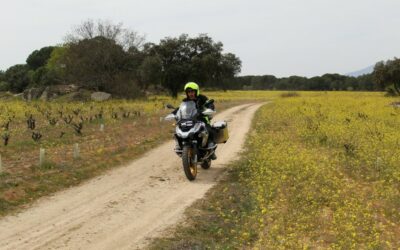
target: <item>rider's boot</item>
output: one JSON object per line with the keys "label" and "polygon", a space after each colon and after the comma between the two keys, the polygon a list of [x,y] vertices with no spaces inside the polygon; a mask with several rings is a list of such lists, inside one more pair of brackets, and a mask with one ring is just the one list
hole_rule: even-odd
{"label": "rider's boot", "polygon": [[[211,160],[216,160],[217,158],[216,154],[215,153],[215,148],[214,151],[210,157]],[[215,143],[213,142],[209,142],[208,144],[208,148],[211,148],[215,146]]]}

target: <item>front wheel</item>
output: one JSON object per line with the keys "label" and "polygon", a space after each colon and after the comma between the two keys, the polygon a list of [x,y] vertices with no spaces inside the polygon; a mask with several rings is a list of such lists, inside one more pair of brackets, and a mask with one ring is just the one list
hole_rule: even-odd
{"label": "front wheel", "polygon": [[183,167],[186,177],[191,181],[195,179],[197,174],[197,162],[195,162],[196,156],[196,150],[190,146],[186,145],[183,147],[182,156]]}

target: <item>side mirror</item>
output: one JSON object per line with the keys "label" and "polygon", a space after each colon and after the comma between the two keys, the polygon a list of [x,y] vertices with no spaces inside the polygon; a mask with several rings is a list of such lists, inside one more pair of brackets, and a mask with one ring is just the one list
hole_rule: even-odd
{"label": "side mirror", "polygon": [[170,104],[167,104],[165,107],[169,109],[175,109],[175,107]]}
{"label": "side mirror", "polygon": [[206,101],[204,105],[207,106],[214,103],[214,99],[210,99]]}
{"label": "side mirror", "polygon": [[207,116],[211,116],[215,113],[217,112],[211,109],[206,109],[206,110],[202,112],[202,114]]}

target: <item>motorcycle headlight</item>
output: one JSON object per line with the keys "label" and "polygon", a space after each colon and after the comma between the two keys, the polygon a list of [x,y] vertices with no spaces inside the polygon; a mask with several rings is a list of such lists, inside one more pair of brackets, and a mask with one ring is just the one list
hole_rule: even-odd
{"label": "motorcycle headlight", "polygon": [[194,126],[193,121],[187,121],[186,124],[188,126],[193,126],[193,124]]}
{"label": "motorcycle headlight", "polygon": [[180,125],[183,127],[192,127],[193,125],[193,121],[185,121],[187,122],[182,122]]}

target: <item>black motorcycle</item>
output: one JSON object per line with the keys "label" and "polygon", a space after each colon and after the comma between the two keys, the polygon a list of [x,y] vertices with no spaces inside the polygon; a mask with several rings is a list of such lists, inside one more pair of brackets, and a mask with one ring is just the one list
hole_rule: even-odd
{"label": "black motorcycle", "polygon": [[[186,177],[190,180],[194,180],[197,175],[197,165],[200,164],[203,169],[208,169],[211,165],[211,157],[215,152],[218,144],[209,144],[209,133],[205,123],[199,119],[199,116],[207,116],[210,121],[215,111],[207,107],[215,101],[211,99],[206,102],[202,110],[198,110],[194,101],[186,101],[181,103],[178,109],[177,109],[171,105],[166,106],[176,111],[165,117],[167,121],[176,120],[176,127],[174,136],[176,141],[175,153],[182,158],[183,167]],[[229,138],[228,134],[227,123],[225,121],[214,123],[211,127],[214,131],[215,138],[214,139],[215,143],[225,143]]]}

